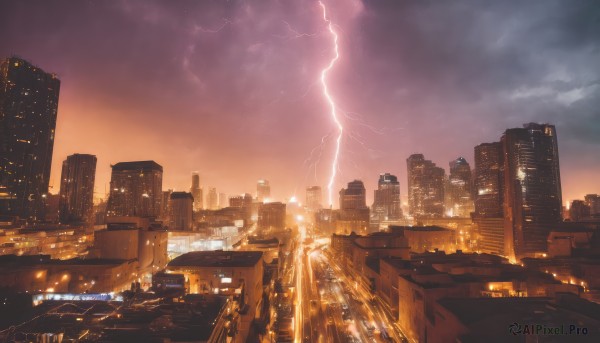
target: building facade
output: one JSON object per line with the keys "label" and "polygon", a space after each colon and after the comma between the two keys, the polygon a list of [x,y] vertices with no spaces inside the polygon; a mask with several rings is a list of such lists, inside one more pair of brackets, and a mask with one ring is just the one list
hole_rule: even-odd
{"label": "building facade", "polygon": [[402,214],[400,196],[400,185],[396,176],[388,173],[380,175],[378,182],[378,189],[374,191],[374,200],[371,212],[371,222],[379,225],[380,222],[398,220],[402,218]]}
{"label": "building facade", "polygon": [[193,209],[194,199],[191,193],[183,192],[174,192],[170,194],[169,215],[169,230],[191,231],[193,227]]}
{"label": "building facade", "polygon": [[311,186],[306,188],[306,197],[305,202],[306,208],[310,211],[315,212],[322,208],[322,190],[320,186]]}
{"label": "building facade", "polygon": [[436,166],[435,163],[425,159],[423,154],[413,154],[407,160],[409,207],[410,214],[415,218],[422,217],[442,217],[444,214],[444,194],[445,173],[444,169]]}
{"label": "building facade", "polygon": [[110,193],[108,203],[107,216],[118,216],[141,217],[157,218],[161,217],[163,206],[162,177],[163,169],[160,165],[153,161],[137,161],[135,162],[121,162],[112,166],[112,170],[110,186]]}
{"label": "building facade", "polygon": [[505,225],[505,252],[512,258],[520,258],[545,252],[547,247],[547,239],[550,228],[562,220],[562,200],[558,150],[556,130],[553,125],[529,123],[520,128],[507,129],[501,139],[504,156],[504,203]]}
{"label": "building facade", "polygon": [[264,179],[261,179],[257,181],[257,193],[256,199],[257,197],[258,202],[262,202],[266,199],[270,198],[271,196],[271,191],[269,181]]}
{"label": "building facade", "polygon": [[475,209],[475,213],[473,218],[478,230],[478,235],[477,239],[478,249],[483,252],[504,255],[504,212],[503,208],[504,190],[504,157],[501,142],[494,142],[490,143],[483,143],[474,147],[475,165],[475,180],[474,185]]}
{"label": "building facade", "polygon": [[190,191],[194,199],[193,207],[194,211],[198,211],[203,209],[203,191],[201,187],[200,186],[200,178],[198,172],[194,172],[193,174],[192,172],[192,187],[191,185]]}
{"label": "building facade", "polygon": [[96,156],[87,154],[75,154],[67,157],[62,166],[59,208],[59,217],[61,223],[91,223],[93,212],[93,202],[96,165],[97,161]]}
{"label": "building facade", "polygon": [[447,213],[451,216],[468,218],[474,210],[474,205],[472,197],[472,177],[471,168],[468,162],[462,156],[449,163],[450,169],[446,192],[447,202]]}
{"label": "building facade", "polygon": [[56,75],[48,73],[24,60],[16,57],[4,59],[0,64],[0,213],[18,216],[24,218],[40,219],[43,199],[48,192],[58,106],[60,82]]}

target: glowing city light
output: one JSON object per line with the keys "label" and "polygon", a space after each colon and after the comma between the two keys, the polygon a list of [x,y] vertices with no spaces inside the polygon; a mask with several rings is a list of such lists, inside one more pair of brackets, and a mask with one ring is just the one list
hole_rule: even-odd
{"label": "glowing city light", "polygon": [[326,8],[323,2],[319,0],[319,3],[323,11],[323,19],[328,25],[328,29],[333,38],[333,42],[335,55],[330,61],[327,67],[322,70],[320,79],[323,89],[323,93],[330,107],[331,112],[331,116],[338,129],[338,136],[336,140],[336,145],[334,157],[331,167],[331,175],[328,184],[328,197],[329,205],[332,206],[333,202],[333,195],[332,188],[334,185],[338,167],[342,135],[343,135],[343,127],[337,116],[336,105],[331,95],[330,95],[327,83],[327,76],[329,72],[335,65],[339,58],[338,36],[335,30],[334,30],[332,22],[327,17]]}

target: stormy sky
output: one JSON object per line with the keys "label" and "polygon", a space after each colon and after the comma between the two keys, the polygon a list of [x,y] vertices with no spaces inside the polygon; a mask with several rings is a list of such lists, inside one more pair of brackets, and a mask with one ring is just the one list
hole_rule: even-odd
{"label": "stormy sky", "polygon": [[[122,161],[154,159],[164,167],[164,188],[189,189],[191,171],[199,171],[203,187],[213,186],[225,194],[254,193],[256,180],[263,177],[271,181],[273,197],[282,200],[295,194],[303,200],[306,185],[327,185],[337,131],[319,81],[320,74],[334,55],[333,42],[317,0],[144,1],[18,1],[0,0],[0,57],[17,55],[59,76],[62,81],[52,173],[53,193],[58,192],[61,162],[71,153],[90,153],[98,156],[96,191],[102,196],[110,181],[110,164]],[[600,193],[600,4],[595,1],[469,1],[323,0],[339,37],[340,58],[327,79],[344,127],[340,168],[334,187],[336,191],[353,178],[365,181],[370,203],[379,173],[390,172],[400,177],[402,194],[406,194],[406,157],[419,152],[447,170],[449,161],[463,155],[473,166],[473,147],[479,143],[497,141],[504,130],[530,122],[547,122],[557,126],[564,201],[583,197],[584,193]]]}

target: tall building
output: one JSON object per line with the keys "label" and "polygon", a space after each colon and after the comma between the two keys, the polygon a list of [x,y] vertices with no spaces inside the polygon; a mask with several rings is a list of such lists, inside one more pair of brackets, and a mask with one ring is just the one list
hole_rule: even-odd
{"label": "tall building", "polygon": [[286,204],[279,202],[273,202],[269,203],[259,204],[258,215],[258,219],[257,226],[260,231],[259,232],[265,233],[265,230],[280,231],[285,229],[286,209]]}
{"label": "tall building", "polygon": [[474,148],[475,155],[475,210],[476,216],[490,218],[499,217],[503,217],[503,185],[504,181],[503,172],[504,165],[503,158],[502,146],[499,141],[491,143],[482,143]]}
{"label": "tall building", "polygon": [[450,167],[449,179],[447,185],[446,194],[448,199],[447,210],[452,216],[457,217],[468,218],[474,210],[474,206],[472,196],[472,175],[470,165],[462,156],[449,163]]}
{"label": "tall building", "polygon": [[271,194],[270,185],[268,180],[262,179],[257,181],[257,201],[262,202],[266,199],[270,198]]}
{"label": "tall building", "polygon": [[87,154],[75,154],[67,157],[62,166],[59,207],[59,218],[61,223],[92,223],[93,200],[96,165],[97,161],[96,156]]}
{"label": "tall building", "polygon": [[134,162],[121,162],[112,166],[112,171],[110,185],[110,193],[108,202],[107,213],[108,217],[120,216],[139,217],[157,218],[161,217],[163,196],[162,187],[162,179],[163,169],[160,165],[153,161],[136,161]]}
{"label": "tall building", "polygon": [[348,183],[347,188],[340,190],[339,194],[340,198],[339,199],[340,209],[338,213],[336,224],[336,232],[349,233],[353,231],[362,234],[366,233],[369,226],[370,217],[370,213],[369,209],[366,205],[366,191],[363,182],[359,180],[355,180]]}
{"label": "tall building", "polygon": [[212,210],[216,210],[219,208],[218,199],[218,194],[215,187],[210,187],[209,188],[206,199],[206,203],[207,209]]}
{"label": "tall building", "polygon": [[0,213],[35,219],[43,207],[43,198],[48,192],[58,105],[60,82],[56,75],[50,74],[22,59],[15,57],[11,57],[0,62]]}
{"label": "tall building", "polygon": [[194,199],[193,207],[194,211],[198,211],[203,209],[203,191],[201,187],[200,186],[200,180],[198,172],[194,172],[193,174],[192,172],[192,185],[190,191]]}
{"label": "tall building", "polygon": [[475,165],[475,180],[474,184],[475,192],[475,208],[474,221],[478,229],[479,236],[477,240],[479,249],[483,252],[504,255],[504,218],[503,203],[504,195],[503,191],[504,187],[504,177],[503,172],[504,168],[502,146],[499,141],[491,143],[483,143],[474,147]]}
{"label": "tall building", "polygon": [[445,173],[444,169],[436,166],[435,163],[425,159],[423,154],[413,154],[407,160],[409,205],[409,212],[414,217],[442,217],[444,214],[444,189]]}
{"label": "tall building", "polygon": [[[254,208],[253,199],[251,195],[247,193],[237,196],[231,196],[229,199],[229,207],[241,209],[242,216],[244,221],[244,225],[247,226],[249,225],[253,212]],[[256,216],[258,211],[254,211],[254,213]]]}
{"label": "tall building", "polygon": [[505,250],[509,257],[518,259],[525,256],[530,256],[545,252],[547,248],[547,240],[550,228],[561,221],[562,199],[557,139],[555,126],[547,124],[528,123],[521,128],[507,129],[501,139],[504,156],[504,203],[505,225]]}
{"label": "tall building", "polygon": [[397,220],[402,218],[402,214],[400,198],[400,185],[396,176],[388,173],[380,174],[378,182],[378,189],[374,191],[374,200],[371,215],[371,221],[374,221],[378,223],[382,221],[393,220]]}
{"label": "tall building", "polygon": [[590,215],[594,217],[600,216],[600,195],[596,194],[587,194],[584,199],[587,205],[590,209]]}
{"label": "tall building", "polygon": [[322,190],[320,186],[312,186],[306,188],[306,199],[305,203],[306,207],[309,211],[311,211],[315,212],[322,208]]}
{"label": "tall building", "polygon": [[224,208],[228,207],[228,202],[229,202],[228,198],[226,194],[221,192],[221,193],[218,194],[218,207],[220,208]]}
{"label": "tall building", "polygon": [[340,210],[357,209],[361,209],[366,208],[366,191],[363,182],[359,180],[353,180],[355,181],[349,182],[346,189],[342,188],[339,193],[340,199],[339,197]]}
{"label": "tall building", "polygon": [[193,222],[193,209],[194,199],[192,193],[182,192],[173,192],[170,194],[169,215],[169,230],[189,231],[192,230]]}

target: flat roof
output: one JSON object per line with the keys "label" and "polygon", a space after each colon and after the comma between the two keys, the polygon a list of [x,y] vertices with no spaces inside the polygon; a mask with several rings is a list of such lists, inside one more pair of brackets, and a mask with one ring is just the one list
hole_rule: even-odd
{"label": "flat roof", "polygon": [[216,251],[200,251],[190,252],[179,256],[172,260],[168,265],[170,267],[186,267],[190,266],[197,267],[251,267],[257,264],[263,256],[263,252],[259,251],[225,251],[220,250]]}
{"label": "flat roof", "polygon": [[120,162],[112,165],[112,170],[115,171],[141,170],[148,171],[152,171],[157,170],[162,172],[163,170],[162,166],[152,160],[142,161]]}

